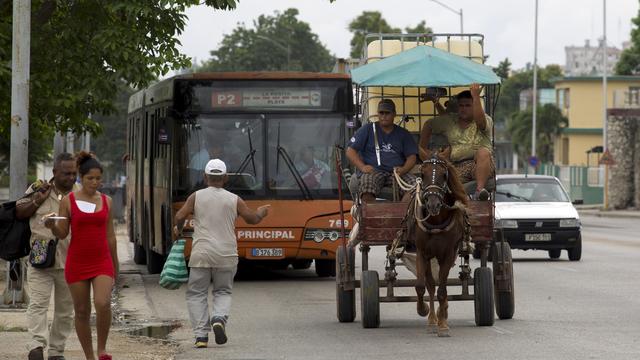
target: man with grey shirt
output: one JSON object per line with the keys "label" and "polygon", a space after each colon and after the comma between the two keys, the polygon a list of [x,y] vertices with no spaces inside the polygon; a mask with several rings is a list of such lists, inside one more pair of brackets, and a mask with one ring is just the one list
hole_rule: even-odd
{"label": "man with grey shirt", "polygon": [[[70,293],[64,277],[64,268],[70,236],[64,239],[59,239],[56,247],[55,262],[50,268],[36,268],[29,265],[27,278],[30,296],[30,300],[27,311],[28,329],[32,340],[27,344],[29,351],[28,360],[39,360],[44,359],[44,353],[48,346],[48,360],[63,360],[66,340],[72,329],[73,323],[73,305]],[[63,153],[54,158],[53,179],[48,182],[37,182],[30,186],[26,193],[30,195],[18,201],[16,208],[16,217],[20,219],[30,218],[31,240],[32,246],[35,240],[48,240],[52,238],[51,231],[40,221],[44,215],[58,211],[60,200],[70,192],[77,189],[76,181],[77,169],[75,158],[70,153]],[[52,293],[54,297],[54,307],[53,320],[49,330],[47,314]]]}
{"label": "man with grey shirt", "polygon": [[[208,343],[208,331],[212,329],[217,344],[227,343],[226,324],[229,317],[233,281],[237,268],[238,260],[235,222],[238,214],[249,224],[258,224],[268,213],[269,204],[261,206],[255,211],[251,210],[241,198],[223,188],[227,178],[227,167],[221,159],[212,159],[206,164],[204,172],[208,187],[190,195],[183,206],[175,215],[174,233],[179,236],[188,216],[192,215],[194,223],[193,243],[189,262],[190,272],[186,297],[191,322],[195,335],[195,347],[206,348]],[[207,291],[213,279],[213,313],[209,316]]]}

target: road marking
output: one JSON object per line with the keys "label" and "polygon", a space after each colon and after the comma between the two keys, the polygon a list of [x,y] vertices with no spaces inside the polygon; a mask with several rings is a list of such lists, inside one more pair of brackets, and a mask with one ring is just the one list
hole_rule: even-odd
{"label": "road marking", "polygon": [[568,267],[556,266],[552,266],[555,268],[561,270],[573,272],[579,272],[578,270],[573,268]]}
{"label": "road marking", "polygon": [[504,335],[505,334],[512,334],[514,333],[510,331],[501,327],[493,325],[493,330],[500,334]]}

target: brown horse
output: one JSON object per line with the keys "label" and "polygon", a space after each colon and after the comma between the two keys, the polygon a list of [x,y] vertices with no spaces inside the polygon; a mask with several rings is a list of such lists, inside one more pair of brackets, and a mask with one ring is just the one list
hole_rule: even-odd
{"label": "brown horse", "polygon": [[[459,249],[465,235],[465,223],[467,196],[461,183],[458,178],[458,174],[454,167],[446,160],[435,154],[432,158],[424,161],[421,166],[421,176],[422,180],[417,188],[413,199],[415,223],[415,235],[417,251],[417,280],[415,288],[417,295],[417,311],[420,316],[428,316],[428,328],[435,333],[436,327],[438,336],[449,336],[448,317],[448,303],[446,287],[449,271],[455,264]],[[437,259],[439,265],[437,297],[439,302],[439,307],[436,315],[434,306],[435,282],[430,264],[433,258]],[[429,294],[429,307],[424,303],[425,284]]]}

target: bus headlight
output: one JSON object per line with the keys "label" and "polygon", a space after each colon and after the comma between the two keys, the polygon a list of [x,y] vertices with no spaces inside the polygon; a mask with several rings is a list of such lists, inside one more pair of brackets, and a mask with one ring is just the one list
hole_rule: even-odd
{"label": "bus headlight", "polygon": [[[305,229],[304,236],[304,240],[312,240],[318,243],[320,243],[325,240],[329,240],[333,242],[337,241],[341,238],[340,231],[333,229],[328,229],[311,228]],[[348,237],[349,235],[349,229],[345,229],[345,236]]]}
{"label": "bus headlight", "polygon": [[321,230],[317,230],[314,235],[313,240],[318,243],[322,242],[324,239],[324,234]]}
{"label": "bus headlight", "polygon": [[339,236],[338,232],[336,231],[332,231],[330,234],[329,240],[334,241],[338,240]]}

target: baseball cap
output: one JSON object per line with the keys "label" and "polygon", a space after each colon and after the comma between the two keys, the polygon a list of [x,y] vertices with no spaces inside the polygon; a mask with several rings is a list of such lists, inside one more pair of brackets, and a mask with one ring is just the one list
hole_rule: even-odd
{"label": "baseball cap", "polygon": [[227,170],[225,163],[222,160],[218,159],[211,159],[206,165],[205,170],[205,174],[212,175],[222,175],[226,174]]}
{"label": "baseball cap", "polygon": [[395,113],[396,112],[395,103],[390,99],[382,99],[378,104],[378,111],[386,111]]}

